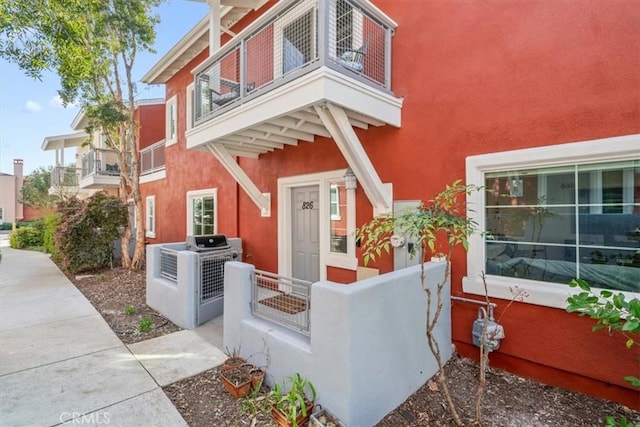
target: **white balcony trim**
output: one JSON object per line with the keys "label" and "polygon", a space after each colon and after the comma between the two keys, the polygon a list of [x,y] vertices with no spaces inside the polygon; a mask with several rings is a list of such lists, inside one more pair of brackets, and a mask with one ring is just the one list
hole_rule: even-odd
{"label": "white balcony trim", "polygon": [[315,109],[324,124],[331,134],[337,146],[358,179],[374,209],[374,216],[392,212],[392,184],[383,183],[353,129],[348,117],[343,108],[327,102],[325,107],[316,106]]}
{"label": "white balcony trim", "polygon": [[[306,109],[311,106],[328,102],[356,112],[360,115],[371,117],[374,121],[397,127],[401,127],[401,112],[403,100],[369,86],[327,67],[321,67],[318,69],[234,108],[229,111],[198,125],[186,133],[187,141],[187,148],[193,148],[216,141],[229,135],[267,123],[275,118]],[[320,126],[313,128],[306,125],[310,137]],[[305,128],[293,130],[305,131]],[[309,140],[304,138],[297,139]]]}
{"label": "white balcony trim", "polygon": [[266,217],[271,217],[271,202],[270,193],[262,193],[240,166],[238,164],[226,148],[221,144],[206,144],[209,150],[233,177],[235,181],[239,184],[254,203],[261,211],[261,216]]}
{"label": "white balcony trim", "polygon": [[160,180],[166,178],[166,171],[163,166],[163,168],[150,173],[145,174],[140,176],[139,181],[140,184],[144,184],[150,182]]}

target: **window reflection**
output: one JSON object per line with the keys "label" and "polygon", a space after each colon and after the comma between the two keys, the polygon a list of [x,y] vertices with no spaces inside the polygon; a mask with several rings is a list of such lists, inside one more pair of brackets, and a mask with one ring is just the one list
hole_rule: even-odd
{"label": "window reflection", "polygon": [[347,254],[347,201],[346,190],[344,182],[332,182],[329,187],[330,217],[330,252]]}

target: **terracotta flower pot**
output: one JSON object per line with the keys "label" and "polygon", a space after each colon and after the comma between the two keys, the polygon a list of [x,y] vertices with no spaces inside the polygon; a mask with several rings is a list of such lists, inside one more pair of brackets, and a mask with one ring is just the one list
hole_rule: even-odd
{"label": "terracotta flower pot", "polygon": [[[282,427],[292,427],[295,425],[289,421],[284,413],[281,412],[277,407],[278,406],[273,405],[271,411],[272,417],[277,424]],[[296,420],[296,426],[304,426],[308,421],[314,406],[314,403],[310,402],[307,402],[306,407],[306,416],[303,416],[301,411]]]}
{"label": "terracotta flower pot", "polygon": [[223,363],[223,370],[225,371],[229,371],[238,368],[243,364],[246,363],[246,359],[243,358],[238,356],[233,356],[235,357],[230,357],[226,359]]}
{"label": "terracotta flower pot", "polygon": [[253,388],[259,387],[262,383],[264,379],[265,375],[265,371],[260,368],[254,367],[253,369],[249,371],[249,374],[251,378]]}
{"label": "terracotta flower pot", "polygon": [[248,395],[251,389],[252,384],[248,372],[238,369],[226,371],[221,374],[222,382],[226,390],[236,399],[244,397]]}

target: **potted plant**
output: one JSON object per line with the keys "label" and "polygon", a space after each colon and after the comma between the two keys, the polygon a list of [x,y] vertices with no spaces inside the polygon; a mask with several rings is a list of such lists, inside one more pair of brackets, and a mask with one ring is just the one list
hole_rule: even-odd
{"label": "potted plant", "polygon": [[251,389],[252,382],[248,371],[243,369],[232,369],[234,370],[222,371],[221,378],[223,385],[228,392],[236,399],[242,398],[248,395]]}
{"label": "potted plant", "polygon": [[265,375],[265,371],[262,368],[258,367],[253,367],[249,372],[250,377],[252,382],[252,387],[255,388],[260,388],[264,380]]}
{"label": "potted plant", "polygon": [[232,352],[229,352],[228,347],[226,353],[228,357],[223,363],[223,370],[228,371],[233,370],[238,368],[242,365],[246,363],[246,359],[239,355],[239,349],[234,348]]}
{"label": "potted plant", "polygon": [[284,385],[276,383],[270,394],[270,398],[272,402],[271,414],[273,419],[282,427],[295,427],[303,425],[307,422],[312,412],[316,396],[316,392],[313,384],[298,373],[294,373],[289,379],[290,383],[289,391],[284,393]]}

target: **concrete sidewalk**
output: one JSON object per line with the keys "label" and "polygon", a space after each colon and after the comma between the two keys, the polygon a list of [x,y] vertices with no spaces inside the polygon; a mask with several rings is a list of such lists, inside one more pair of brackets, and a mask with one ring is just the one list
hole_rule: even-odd
{"label": "concrete sidewalk", "polygon": [[[73,424],[123,426],[186,426],[185,422],[161,389],[158,382],[129,349],[119,340],[96,310],[45,254],[3,247],[0,265],[0,426],[51,426],[63,424]],[[188,373],[177,371],[163,378],[162,383],[197,373],[218,364],[222,353],[210,344],[200,349],[208,354],[205,365],[199,365]],[[203,343],[194,343],[192,335],[183,334],[172,340],[162,336],[165,348],[180,348],[180,343],[186,339],[196,346]],[[147,358],[153,359],[154,345],[139,343]]]}

